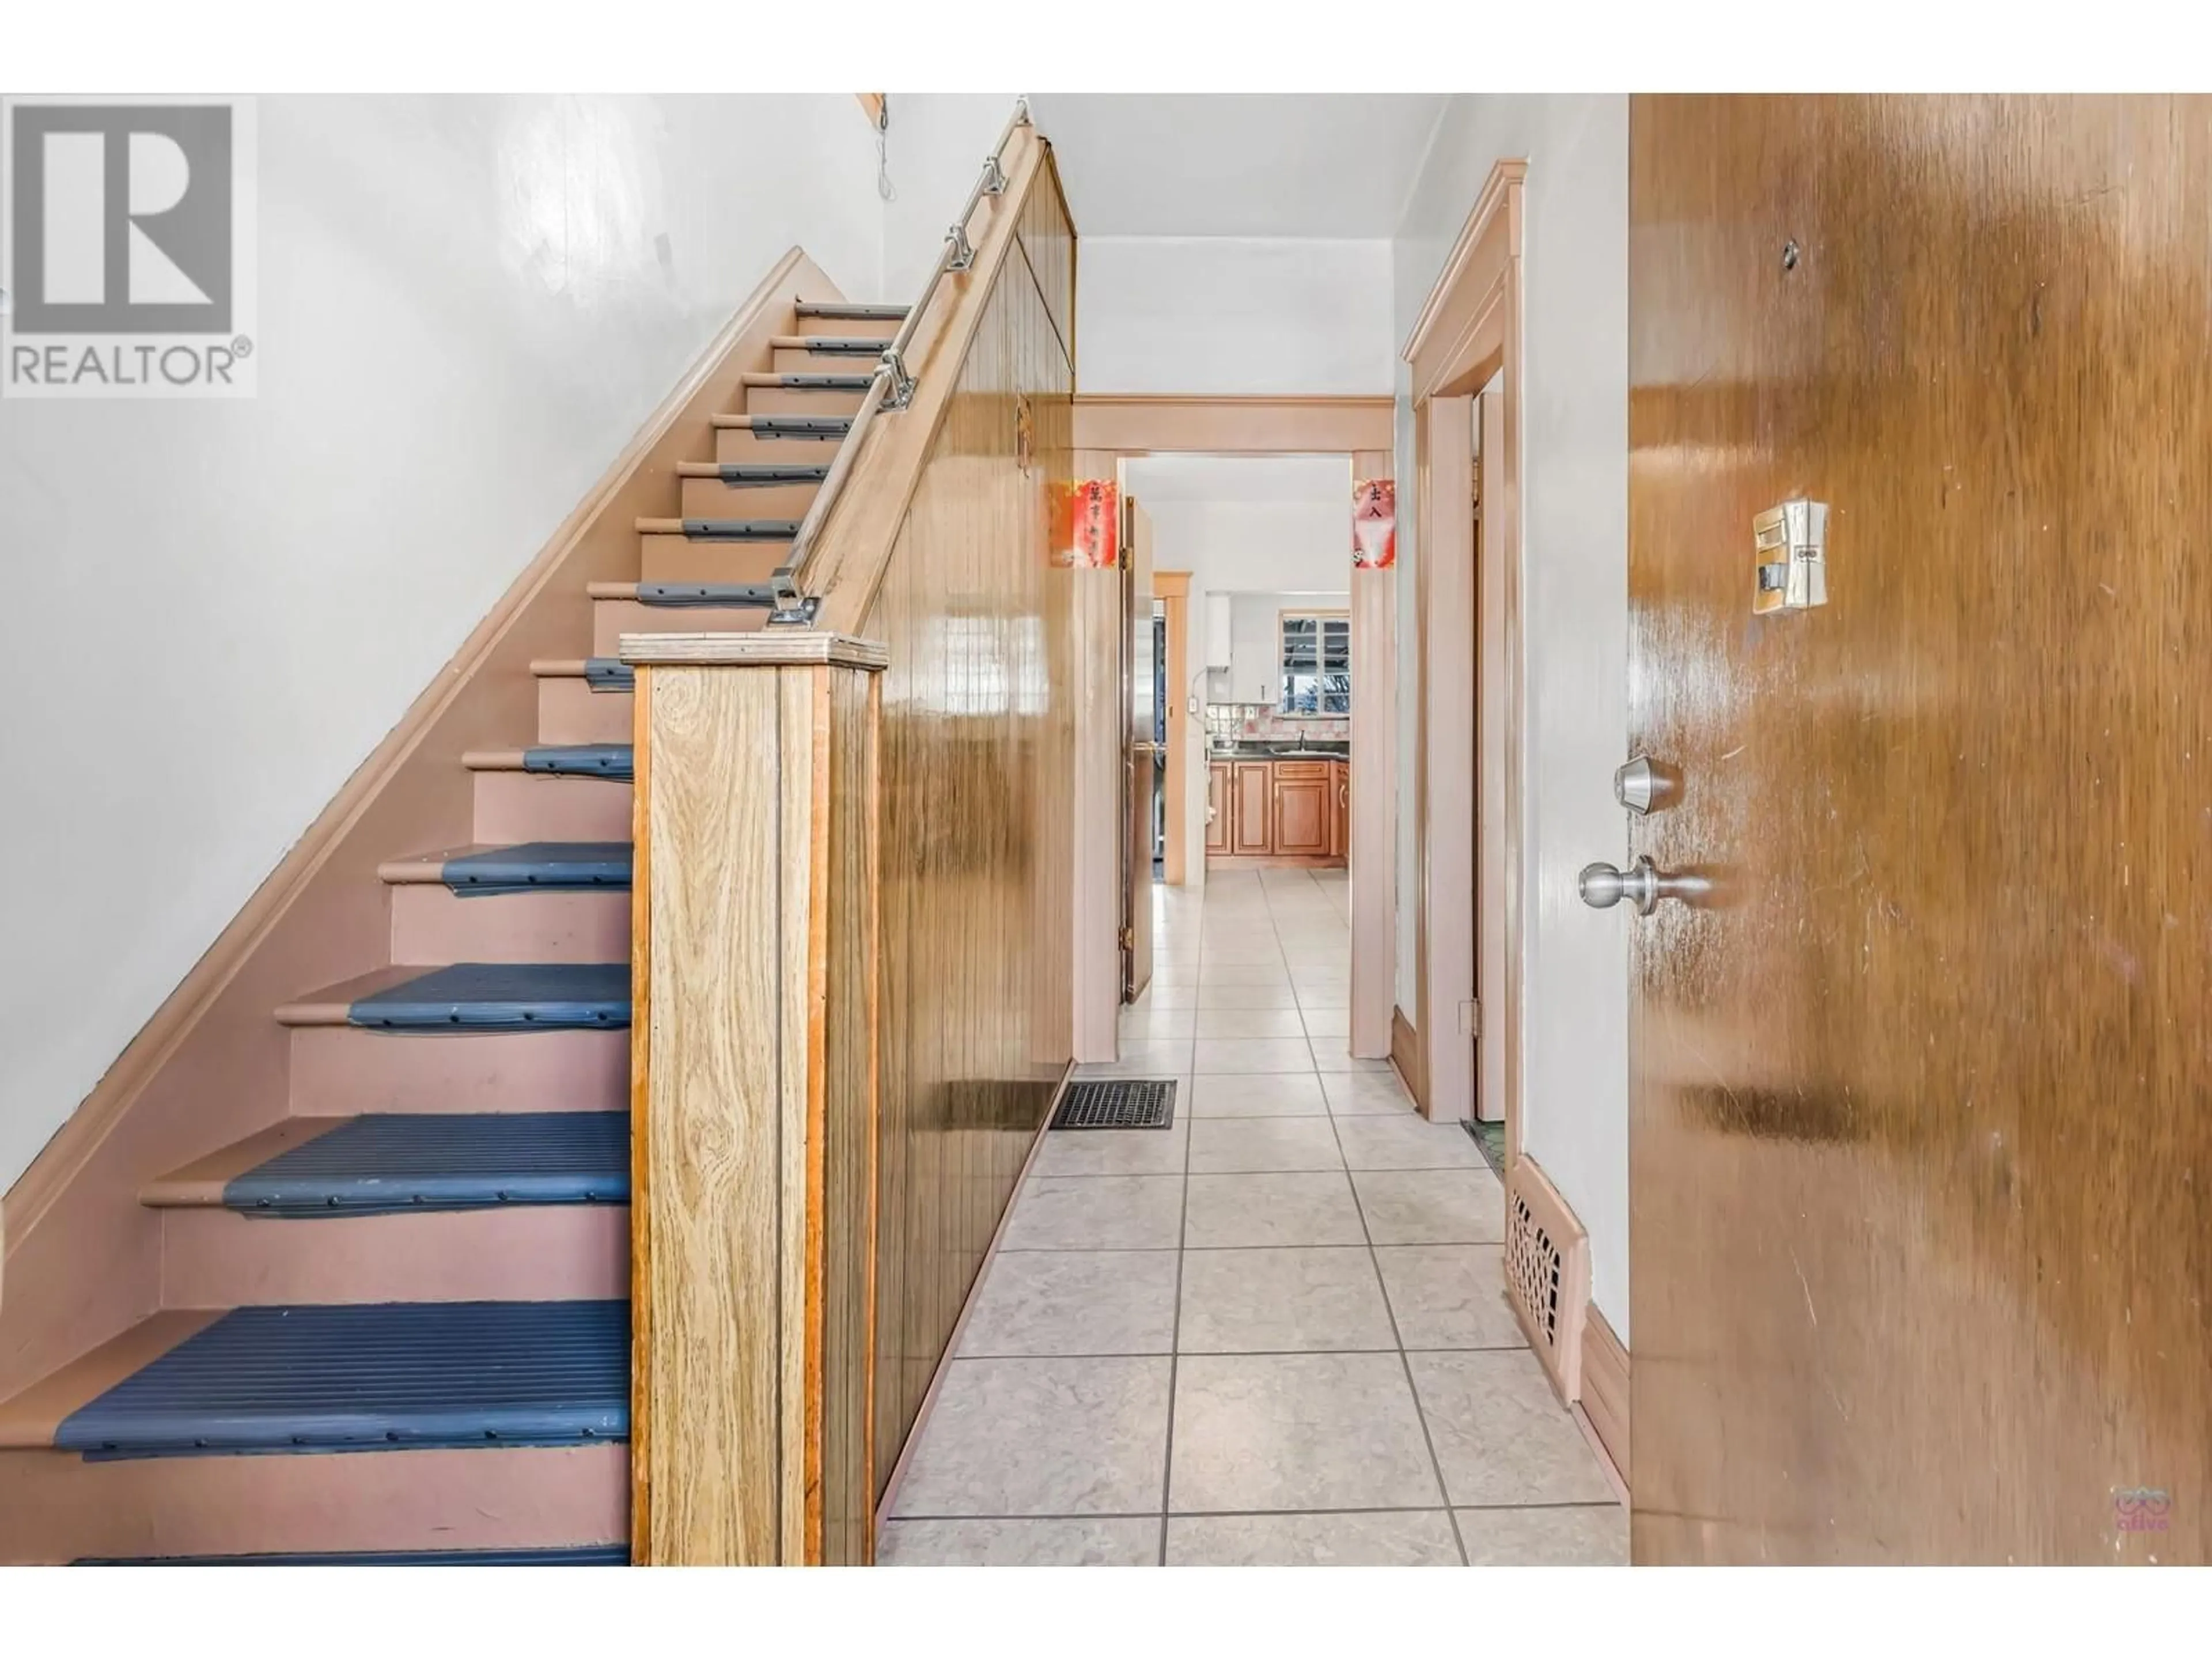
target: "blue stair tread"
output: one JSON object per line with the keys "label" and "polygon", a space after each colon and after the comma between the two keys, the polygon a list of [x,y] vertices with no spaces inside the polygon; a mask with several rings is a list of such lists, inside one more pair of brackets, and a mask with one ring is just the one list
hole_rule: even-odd
{"label": "blue stair tread", "polygon": [[794,538],[799,526],[799,520],[686,518],[681,520],[684,536],[692,539],[739,542],[766,542],[786,541]]}
{"label": "blue stair tread", "polygon": [[716,473],[720,483],[734,488],[760,487],[774,484],[817,483],[825,482],[830,468],[829,464],[719,463]]}
{"label": "blue stair tread", "polygon": [[896,321],[904,319],[909,310],[908,306],[898,303],[861,302],[839,301],[798,301],[794,309],[798,316],[829,319],[861,319]]}
{"label": "blue stair tread", "polygon": [[635,598],[640,605],[669,608],[764,608],[773,606],[773,594],[768,584],[641,582],[636,585]]}
{"label": "blue stair tread", "polygon": [[83,1566],[609,1566],[630,1565],[630,1552],[626,1543],[502,1549],[268,1553],[264,1554],[131,1558],[80,1558],[74,1565]]}
{"label": "blue stair tread", "polygon": [[523,768],[527,772],[602,777],[628,781],[634,776],[634,746],[628,743],[535,746],[523,750]]}
{"label": "blue stair tread", "polygon": [[459,895],[508,894],[547,889],[628,888],[634,867],[631,842],[539,842],[490,848],[447,860],[441,876],[445,884]]}
{"label": "blue stair tread", "polygon": [[826,439],[842,436],[852,425],[848,416],[763,415],[746,416],[746,422],[756,434],[769,438]]}
{"label": "blue stair tread", "polygon": [[262,1306],[234,1310],[69,1416],[56,1431],[55,1445],[94,1457],[564,1444],[628,1437],[629,1310],[623,1301]]}
{"label": "blue stair tread", "polygon": [[590,689],[595,692],[622,693],[633,692],[635,689],[635,668],[617,659],[593,657],[585,660],[584,677]]}
{"label": "blue stair tread", "polygon": [[625,1203],[629,1191],[629,1115],[625,1111],[492,1114],[380,1114],[360,1116],[280,1154],[228,1182],[223,1192],[224,1206],[247,1213],[286,1217],[353,1215],[530,1204]]}
{"label": "blue stair tread", "polygon": [[398,1030],[500,1030],[627,1027],[631,1018],[630,973],[629,963],[464,963],[436,968],[353,1001],[347,1018],[353,1025]]}

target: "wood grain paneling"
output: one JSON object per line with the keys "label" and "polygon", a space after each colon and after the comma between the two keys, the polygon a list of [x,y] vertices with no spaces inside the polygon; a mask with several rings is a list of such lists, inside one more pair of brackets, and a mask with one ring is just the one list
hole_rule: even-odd
{"label": "wood grain paneling", "polygon": [[[829,1248],[821,1262],[822,1560],[861,1564],[872,1559],[879,1457],[873,1434],[877,1250],[880,981],[880,676],[824,671],[817,677],[827,691],[826,730],[834,738],[815,805],[816,823],[827,819],[819,956],[823,998],[813,1024],[821,1027],[822,1103],[810,1111],[824,1123],[822,1221]],[[832,1114],[829,1102],[848,1102],[854,1109]]]}
{"label": "wood grain paneling", "polygon": [[[875,1474],[872,1409],[878,1047],[878,757],[876,674],[838,665],[685,661],[682,647],[640,671],[633,1083],[634,1554],[646,1564],[861,1563],[872,1558]],[[655,646],[633,635],[628,646],[649,659]]]}
{"label": "wood grain paneling", "polygon": [[[1632,111],[1631,738],[1680,775],[1678,802],[1635,825],[1632,850],[1717,883],[1714,902],[1632,916],[1632,1244],[1635,1380],[1634,1555],[1640,1561],[2197,1562],[2211,1554],[2212,1066],[2203,1033],[2212,867],[2203,782],[2212,727],[2197,653],[2212,597],[2202,551],[2212,529],[2212,104],[2174,98],[1638,99]],[[1794,495],[1832,505],[1826,607],[1754,617],[1752,516]],[[2143,1487],[2167,1495],[2138,1529],[2118,1500]]]}
{"label": "wood grain paneling", "polygon": [[[1114,574],[1054,568],[1048,544],[1048,489],[1070,479],[1072,368],[1030,266],[1017,257],[997,273],[863,631],[890,648],[882,688],[884,908],[876,1417],[879,1483],[910,1429],[1068,1057],[1072,959],[1070,622],[1075,580]],[[1018,404],[1029,408],[1032,448],[1025,466],[1017,441]],[[1060,989],[1056,1012],[1037,993],[1040,982]]]}
{"label": "wood grain paneling", "polygon": [[642,737],[635,843],[651,864],[635,873],[633,1065],[634,1553],[644,1562],[769,1563],[797,1558],[784,1469],[794,1460],[788,1390],[798,1354],[786,1304],[788,1212],[804,1223],[805,1190],[792,1191],[788,1160],[805,1153],[805,1098],[790,1099],[780,1068],[777,987],[785,965],[779,902],[779,771],[762,775],[762,755],[781,757],[776,671],[647,670],[637,690]]}
{"label": "wood grain paneling", "polygon": [[1075,349],[1076,236],[1054,160],[1047,144],[1042,179],[1030,190],[1018,222],[1018,240],[1062,350],[1073,368]]}
{"label": "wood grain paneling", "polygon": [[[1041,313],[1044,303],[1017,245],[1016,228],[1033,188],[1048,168],[1047,148],[1032,127],[1016,128],[1003,155],[1009,183],[1003,195],[983,197],[968,226],[975,258],[967,271],[946,280],[918,323],[906,362],[918,383],[910,405],[869,428],[845,492],[832,512],[801,575],[804,586],[821,601],[816,624],[822,632],[870,637],[862,624],[874,613],[886,574],[915,509],[915,492],[939,471],[947,424],[958,404],[970,400],[971,375],[979,357],[1003,358],[1006,344],[984,343],[986,313],[1012,286],[1005,279],[1010,267],[1022,274]],[[1019,428],[1018,396],[1009,380],[995,394],[1004,405],[1012,448]],[[1041,430],[1031,440],[1036,455],[1050,446]],[[1031,404],[1032,425],[1048,412]],[[1051,354],[1066,362],[1055,335]]]}

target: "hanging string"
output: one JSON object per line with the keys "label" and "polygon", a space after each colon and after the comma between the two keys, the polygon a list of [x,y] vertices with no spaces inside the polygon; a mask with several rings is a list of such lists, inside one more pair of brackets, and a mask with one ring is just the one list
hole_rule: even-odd
{"label": "hanging string", "polygon": [[889,93],[880,94],[878,111],[876,143],[878,156],[878,175],[877,185],[879,198],[887,204],[896,200],[896,191],[888,171],[887,132],[889,123]]}

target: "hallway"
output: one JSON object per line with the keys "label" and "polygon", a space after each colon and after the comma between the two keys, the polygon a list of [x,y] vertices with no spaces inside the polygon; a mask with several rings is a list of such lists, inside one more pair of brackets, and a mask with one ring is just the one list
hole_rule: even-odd
{"label": "hallway", "polygon": [[1597,1461],[1527,1348],[1500,1290],[1501,1187],[1460,1126],[1422,1121],[1387,1064],[1347,1055],[1349,943],[1343,871],[1216,871],[1201,890],[1154,887],[1157,960],[1151,989],[1122,1015],[1121,1060],[1078,1074],[1177,1079],[1170,1130],[1051,1133],[1027,1177],[881,1533],[884,1565],[1522,1565],[1626,1563],[1626,1520]]}

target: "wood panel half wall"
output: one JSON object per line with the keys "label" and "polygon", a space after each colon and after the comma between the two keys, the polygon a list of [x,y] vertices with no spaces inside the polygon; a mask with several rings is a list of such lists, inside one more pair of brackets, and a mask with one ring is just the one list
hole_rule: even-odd
{"label": "wood panel half wall", "polygon": [[635,1242],[635,1552],[641,1561],[866,1562],[872,1516],[1067,1066],[1073,1030],[1071,627],[1077,574],[1053,557],[1053,501],[1071,478],[1073,232],[1042,142],[1024,131],[1008,153],[1008,191],[978,216],[974,267],[941,289],[921,326],[915,398],[871,430],[822,544],[819,626],[738,635],[623,635],[620,653],[638,666]]}

